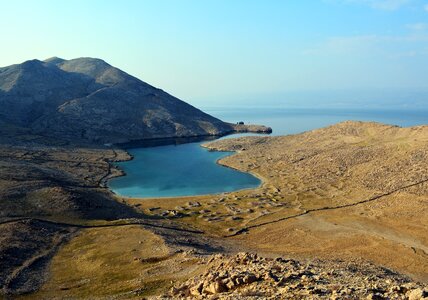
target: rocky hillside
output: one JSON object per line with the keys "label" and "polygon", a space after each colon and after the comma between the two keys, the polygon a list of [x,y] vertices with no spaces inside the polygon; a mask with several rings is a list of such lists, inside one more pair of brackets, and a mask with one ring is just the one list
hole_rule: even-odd
{"label": "rocky hillside", "polygon": [[425,285],[412,282],[407,278],[388,269],[360,261],[346,262],[330,262],[314,261],[305,263],[290,259],[276,258],[277,259],[259,257],[257,254],[239,253],[231,257],[220,254],[212,256],[203,263],[207,265],[207,272],[188,280],[183,284],[172,288],[170,294],[158,298],[167,299],[231,299],[400,299],[419,300],[428,298],[428,289]]}
{"label": "rocky hillside", "polygon": [[[255,130],[247,128],[236,128],[236,125],[223,122],[168,94],[114,67],[99,59],[89,58],[81,58],[70,60],[52,58],[45,61],[32,60],[16,65],[0,68],[0,124],[13,128],[27,129],[33,134],[49,137],[60,137],[66,140],[86,140],[103,143],[113,143],[152,138],[186,136],[221,135],[234,131]],[[261,127],[255,131],[269,131],[269,128]]]}

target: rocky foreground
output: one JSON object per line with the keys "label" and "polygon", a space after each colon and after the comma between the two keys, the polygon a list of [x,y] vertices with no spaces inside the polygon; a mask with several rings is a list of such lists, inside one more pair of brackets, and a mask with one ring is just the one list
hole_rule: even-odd
{"label": "rocky foreground", "polygon": [[302,263],[295,260],[279,258],[274,259],[260,257],[255,254],[239,253],[231,257],[219,254],[206,259],[201,264],[207,264],[207,271],[201,275],[191,279],[182,284],[172,288],[169,294],[161,298],[229,299],[406,299],[413,300],[428,299],[428,286],[412,282],[407,278],[391,271],[371,264],[360,262],[345,262],[329,263],[318,261],[307,263]]}

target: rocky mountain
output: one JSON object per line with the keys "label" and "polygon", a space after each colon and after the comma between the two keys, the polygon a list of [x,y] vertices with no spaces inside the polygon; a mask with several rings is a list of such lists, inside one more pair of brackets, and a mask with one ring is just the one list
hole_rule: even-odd
{"label": "rocky mountain", "polygon": [[[55,57],[44,61],[32,60],[16,65],[0,68],[0,124],[27,129],[32,133],[48,137],[60,137],[66,140],[88,140],[101,143],[116,143],[142,139],[172,137],[211,135],[221,135],[234,131],[245,131],[254,129],[227,123],[213,117],[157,88],[150,85],[110,65],[101,59],[85,58],[66,60]],[[269,131],[268,127],[258,127],[255,131]]]}

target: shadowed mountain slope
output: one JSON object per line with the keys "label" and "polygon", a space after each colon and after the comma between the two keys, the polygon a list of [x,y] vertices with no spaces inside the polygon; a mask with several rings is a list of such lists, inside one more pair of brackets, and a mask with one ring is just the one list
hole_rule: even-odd
{"label": "shadowed mountain slope", "polygon": [[[0,122],[31,130],[32,133],[49,137],[60,137],[66,140],[86,140],[103,143],[116,143],[142,139],[172,137],[211,135],[222,135],[236,130],[243,131],[250,129],[237,128],[234,124],[225,123],[170,95],[114,67],[99,59],[85,58],[66,60],[54,57],[45,61],[32,60],[16,65],[0,68]],[[268,131],[263,126],[260,131]]]}

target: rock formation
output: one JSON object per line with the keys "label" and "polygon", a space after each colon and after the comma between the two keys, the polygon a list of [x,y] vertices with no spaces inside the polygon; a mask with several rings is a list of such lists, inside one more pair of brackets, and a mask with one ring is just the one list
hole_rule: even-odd
{"label": "rock formation", "polygon": [[167,298],[218,299],[425,299],[428,295],[428,290],[425,285],[412,282],[407,278],[384,268],[378,267],[368,263],[358,262],[324,262],[316,261],[305,263],[290,259],[276,258],[277,259],[259,257],[257,254],[239,253],[231,257],[220,254],[212,256],[204,263],[208,265],[206,272],[187,281],[183,284],[173,287],[168,295],[158,298],[163,299]]}

